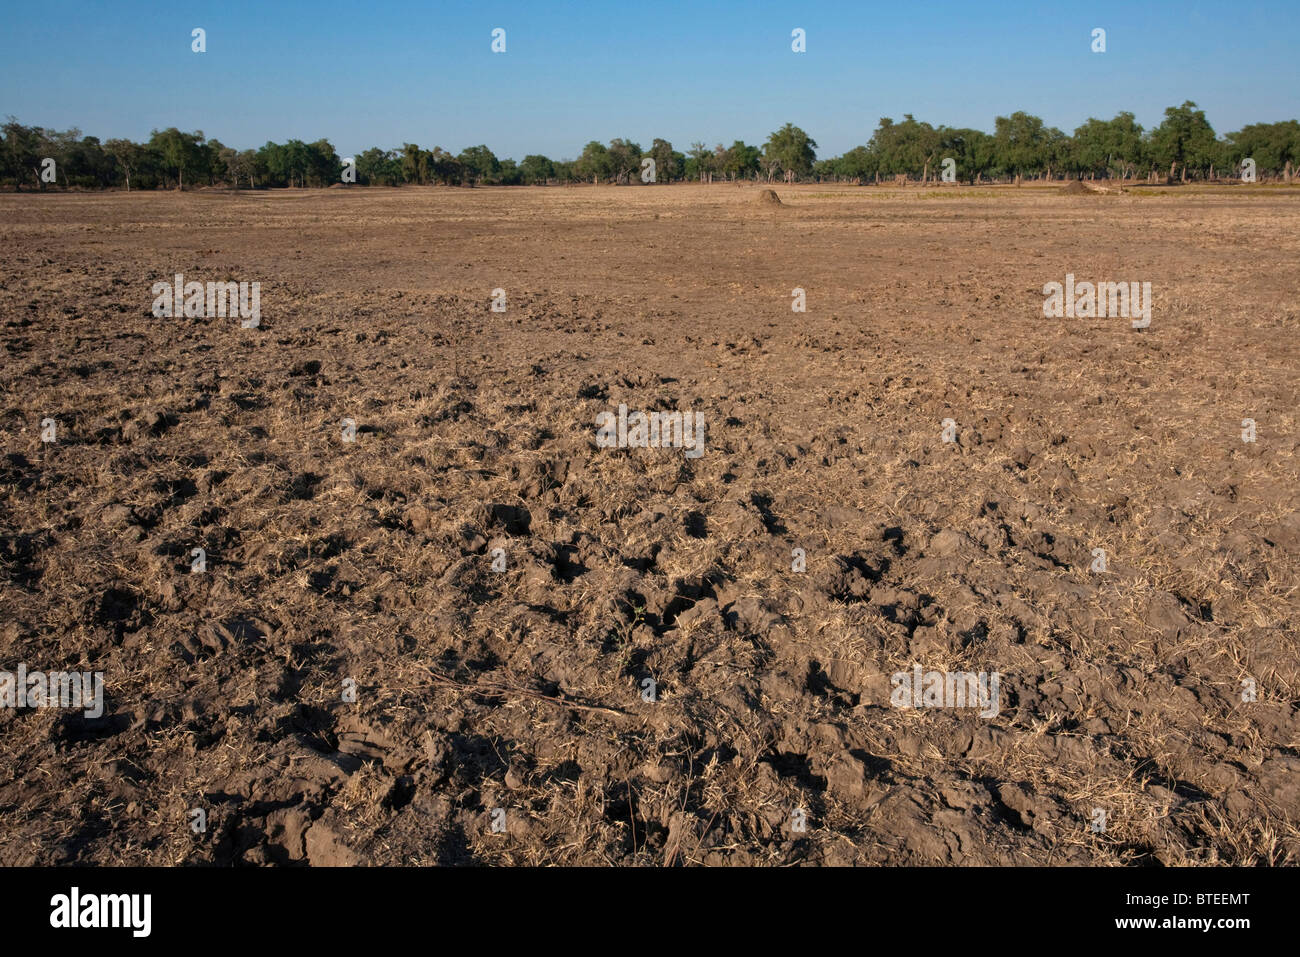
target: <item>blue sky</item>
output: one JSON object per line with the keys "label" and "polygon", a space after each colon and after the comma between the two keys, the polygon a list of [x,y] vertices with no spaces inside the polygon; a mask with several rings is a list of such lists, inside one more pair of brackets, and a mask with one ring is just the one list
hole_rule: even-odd
{"label": "blue sky", "polygon": [[[453,150],[484,142],[503,158],[538,152],[554,158],[574,158],[589,139],[631,138],[646,147],[659,135],[684,151],[692,141],[759,143],[787,120],[806,129],[827,157],[866,142],[880,117],[910,114],[933,123],[992,130],[994,117],[1022,108],[1069,132],[1091,115],[1106,118],[1128,108],[1148,128],[1159,122],[1165,107],[1193,99],[1220,134],[1252,122],[1300,118],[1300,0],[1277,2],[946,2],[647,2],[301,2],[294,0],[187,2],[7,0],[0,26],[0,114],[51,128],[79,127],[86,134],[146,139],[153,128],[199,129],[233,147],[256,147],[269,140],[328,138],[342,155],[410,142]],[[1107,53],[1090,52],[1092,28],[1107,29]],[[190,52],[193,27],[207,30],[207,53]],[[506,29],[506,54],[491,53],[491,30]],[[791,52],[791,29],[807,31],[807,53]]]}

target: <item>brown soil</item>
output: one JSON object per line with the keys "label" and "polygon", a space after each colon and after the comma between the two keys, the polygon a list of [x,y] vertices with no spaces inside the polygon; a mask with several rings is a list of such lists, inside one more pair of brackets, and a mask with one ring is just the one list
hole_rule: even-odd
{"label": "brown soil", "polygon": [[[0,668],[103,670],[106,715],[0,707],[0,864],[51,863],[1280,863],[1300,860],[1298,346],[1293,264],[1300,258],[1300,191],[1231,189],[1117,197],[1100,219],[1046,187],[944,191],[802,187],[779,220],[756,215],[752,190],[721,186],[1,196]],[[1044,319],[1042,286],[1065,278],[1151,281],[1156,303],[1147,330],[1120,319]],[[153,318],[151,285],[181,272],[190,280],[261,281],[261,328],[226,318]],[[999,672],[1000,712],[891,707],[891,675],[912,668]],[[706,450],[597,448],[595,417],[618,407],[703,413]],[[191,548],[207,550],[208,572],[190,574]],[[57,420],[57,442],[39,440],[45,417]],[[791,312],[793,288],[806,290],[807,312]],[[1257,442],[1241,441],[1242,419],[1256,420]],[[1089,571],[1099,547],[1109,570]]]}
{"label": "brown soil", "polygon": [[771,189],[763,189],[756,198],[756,202],[760,204],[779,206],[784,205],[776,192]]}

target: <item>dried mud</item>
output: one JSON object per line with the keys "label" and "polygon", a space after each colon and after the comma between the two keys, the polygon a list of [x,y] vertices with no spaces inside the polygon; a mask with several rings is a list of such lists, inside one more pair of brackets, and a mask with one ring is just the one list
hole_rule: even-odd
{"label": "dried mud", "polygon": [[[0,668],[103,670],[107,710],[98,720],[58,709],[0,709],[0,863],[780,864],[1295,863],[1300,855],[1300,756],[1297,752],[1297,297],[1300,191],[1192,190],[1075,200],[1056,189],[783,189],[780,218],[757,211],[757,187],[668,187],[0,196],[2,368],[0,379]],[[1042,318],[1043,284],[1065,277],[1153,282],[1153,321]],[[155,319],[150,286],[179,272],[196,281],[261,281],[261,328],[227,318]],[[1000,673],[999,713],[891,707],[891,675],[913,667]],[[706,450],[596,448],[595,415],[619,408],[703,413]],[[208,572],[189,572],[193,547],[206,549]],[[793,288],[806,290],[807,313],[791,312]],[[57,421],[57,442],[39,440],[45,417]],[[1242,442],[1242,419],[1256,420],[1257,442]]]}

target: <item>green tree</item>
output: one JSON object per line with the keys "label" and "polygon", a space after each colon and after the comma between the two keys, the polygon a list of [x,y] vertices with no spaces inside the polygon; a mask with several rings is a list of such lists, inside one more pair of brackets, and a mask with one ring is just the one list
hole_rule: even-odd
{"label": "green tree", "polygon": [[304,165],[306,178],[314,186],[328,186],[341,181],[342,164],[334,147],[325,138],[305,145]]}
{"label": "green tree", "polygon": [[237,187],[243,173],[241,161],[241,154],[235,149],[223,146],[218,149],[218,157],[225,171],[225,175],[228,182]]}
{"label": "green tree", "polygon": [[110,139],[105,144],[106,151],[113,159],[117,167],[124,175],[126,190],[130,192],[131,178],[132,172],[141,165],[142,158],[142,148],[137,144],[127,139]]}
{"label": "green tree", "polygon": [[709,167],[711,159],[711,153],[702,142],[693,142],[687,152],[685,174],[687,179],[698,179],[703,183],[710,171]]}
{"label": "green tree", "polygon": [[574,172],[577,177],[598,183],[603,179],[607,181],[613,176],[613,163],[606,147],[598,141],[592,140],[585,146],[581,155],[574,163]]}
{"label": "green tree", "polygon": [[500,169],[500,164],[497,158],[485,144],[464,149],[457,158],[463,170],[465,178],[472,186],[482,182],[490,182],[494,180]]}
{"label": "green tree", "polygon": [[307,175],[313,165],[313,151],[302,140],[292,139],[283,144],[268,143],[263,149],[264,159],[269,180],[278,185],[305,187]]}
{"label": "green tree", "polygon": [[39,189],[44,187],[40,176],[40,155],[39,148],[45,133],[40,127],[28,127],[19,123],[14,117],[10,116],[3,127],[4,138],[2,156],[5,177],[14,179],[16,188],[20,191],[24,181],[30,176]]}
{"label": "green tree", "polygon": [[554,163],[546,157],[538,154],[531,154],[524,157],[520,164],[520,170],[522,182],[527,185],[544,185],[555,176],[555,170]]}
{"label": "green tree", "polygon": [[684,166],[682,154],[675,152],[670,142],[660,138],[653,139],[648,155],[655,161],[656,183],[667,183],[681,179],[684,174]]}
{"label": "green tree", "polygon": [[1186,181],[1188,169],[1208,171],[1220,157],[1220,146],[1212,128],[1194,102],[1186,100],[1181,106],[1166,108],[1164,121],[1151,132],[1150,145],[1153,157],[1159,165],[1169,164],[1169,176],[1172,180],[1181,166],[1181,180]]}
{"label": "green tree", "polygon": [[1090,118],[1075,130],[1073,137],[1075,168],[1077,172],[1097,176],[1119,174],[1120,178],[1132,175],[1144,159],[1143,131],[1130,112],[1120,112],[1110,121]]}
{"label": "green tree", "polygon": [[186,134],[173,127],[163,131],[152,130],[149,144],[159,155],[165,173],[175,174],[178,189],[183,189],[186,172],[193,176],[206,174],[209,165],[203,148],[204,136],[201,130]]}
{"label": "green tree", "polygon": [[522,183],[523,179],[521,170],[518,163],[513,159],[504,159],[500,161],[500,167],[495,180],[499,185],[518,185]]}
{"label": "green tree", "polygon": [[790,123],[786,123],[782,128],[772,133],[764,145],[764,160],[770,176],[777,171],[784,172],[786,182],[792,182],[796,177],[810,175],[816,158],[815,151],[817,144],[806,132]]}
{"label": "green tree", "polygon": [[241,150],[241,166],[248,177],[250,188],[256,189],[259,181],[266,185],[269,175],[263,154],[258,150]]}
{"label": "green tree", "polygon": [[466,181],[468,174],[461,159],[440,147],[436,147],[426,155],[426,165],[431,179],[448,186],[461,184]]}
{"label": "green tree", "polygon": [[407,143],[402,146],[401,159],[401,170],[405,183],[425,184],[428,174],[428,164],[427,155],[417,144]]}
{"label": "green tree", "polygon": [[57,175],[62,176],[64,187],[75,186],[86,188],[106,188],[112,185],[115,179],[115,162],[96,137],[83,135],[76,128],[60,133],[51,132],[46,135],[44,146],[44,154],[56,159]]}
{"label": "green tree", "polygon": [[879,157],[864,145],[850,150],[836,160],[830,161],[830,172],[839,179],[851,180],[860,183],[875,176],[879,170]]}
{"label": "green tree", "polygon": [[357,176],[359,185],[399,186],[404,182],[401,154],[398,150],[384,150],[378,147],[372,147],[356,157]]}
{"label": "green tree", "polygon": [[995,142],[993,136],[978,130],[941,127],[937,132],[940,140],[939,151],[942,158],[952,157],[956,163],[958,179],[966,179],[975,184],[983,177],[991,174],[995,163]]}
{"label": "green tree", "polygon": [[1254,159],[1258,172],[1281,173],[1289,182],[1294,168],[1300,164],[1300,122],[1291,120],[1282,122],[1251,124],[1225,138],[1225,159],[1234,166],[1239,166],[1245,158]]}
{"label": "green tree", "polygon": [[731,146],[726,150],[722,158],[722,170],[731,180],[758,177],[762,152],[758,147],[747,145],[742,140],[735,140]]}
{"label": "green tree", "polygon": [[932,167],[938,164],[941,136],[929,123],[916,121],[912,114],[905,114],[902,122],[896,123],[889,117],[882,118],[867,147],[878,156],[878,170],[883,175],[921,176],[922,181],[927,181]]}
{"label": "green tree", "polygon": [[607,152],[610,162],[610,176],[616,182],[623,184],[629,183],[635,175],[639,174],[640,163],[642,152],[640,145],[632,141],[616,138],[611,141]]}
{"label": "green tree", "polygon": [[997,163],[1004,171],[1017,177],[1039,173],[1050,168],[1051,162],[1050,136],[1041,118],[1017,110],[1008,117],[996,117],[994,133]]}

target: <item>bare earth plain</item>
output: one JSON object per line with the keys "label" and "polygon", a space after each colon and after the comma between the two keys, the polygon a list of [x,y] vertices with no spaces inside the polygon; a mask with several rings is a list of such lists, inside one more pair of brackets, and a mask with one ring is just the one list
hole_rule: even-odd
{"label": "bare earth plain", "polygon": [[[0,669],[103,671],[106,711],[0,707],[0,864],[1294,864],[1300,861],[1300,425],[1297,421],[1300,189],[1234,186],[1066,196],[1057,188],[777,187],[781,205],[760,204],[758,186],[621,187],[0,195],[0,440]],[[597,448],[595,417],[619,407],[704,414],[706,450]],[[188,280],[261,282],[261,328],[230,318],[154,318],[152,284]],[[1043,285],[1077,279],[1152,283],[1152,320],[1043,318]],[[999,673],[999,712],[891,706],[891,675],[913,669]],[[207,572],[190,572],[194,547],[206,550]]]}

